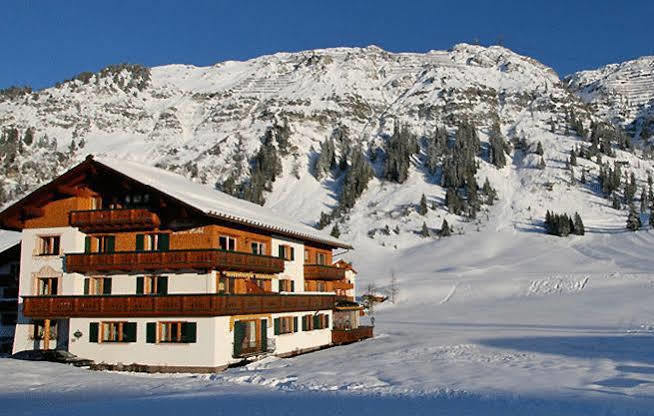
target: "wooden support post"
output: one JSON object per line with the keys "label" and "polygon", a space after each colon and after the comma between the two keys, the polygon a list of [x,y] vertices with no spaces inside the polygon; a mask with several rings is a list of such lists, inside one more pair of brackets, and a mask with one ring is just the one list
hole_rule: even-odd
{"label": "wooden support post", "polygon": [[44,321],[43,342],[43,349],[46,350],[50,349],[50,319],[45,319]]}

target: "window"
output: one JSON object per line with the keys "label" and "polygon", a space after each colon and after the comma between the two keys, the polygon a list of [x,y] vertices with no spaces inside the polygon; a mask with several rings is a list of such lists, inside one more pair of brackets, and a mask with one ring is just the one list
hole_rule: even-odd
{"label": "window", "polygon": [[125,196],[124,199],[125,207],[131,208],[132,207],[140,207],[144,206],[148,204],[150,200],[150,195],[146,193],[136,193],[130,194]]}
{"label": "window", "polygon": [[112,286],[112,279],[104,277],[93,277],[89,278],[85,278],[84,283],[84,295],[106,295],[111,294]]}
{"label": "window", "polygon": [[277,335],[291,333],[298,331],[298,318],[296,317],[289,316],[287,317],[274,318],[274,334]]}
{"label": "window", "polygon": [[251,242],[251,252],[254,254],[260,255],[264,255],[266,254],[265,249],[265,244],[260,242]]}
{"label": "window", "polygon": [[39,238],[39,255],[60,255],[60,236],[43,236]]}
{"label": "window", "polygon": [[232,251],[236,251],[236,242],[235,238],[228,236],[220,236],[219,239],[219,248],[223,250]]}
{"label": "window", "polygon": [[294,247],[293,247],[286,245],[280,245],[279,247],[279,251],[278,256],[288,261],[293,261],[295,256],[294,255]]}
{"label": "window", "polygon": [[[35,340],[43,340],[45,335],[45,324],[43,320],[38,320],[33,322],[33,332],[31,338]],[[49,336],[49,340],[53,340],[57,339],[57,321],[52,320],[50,323]]]}
{"label": "window", "polygon": [[168,293],[168,276],[138,276],[136,284],[136,294],[155,294],[164,295]]}
{"label": "window", "polygon": [[136,234],[136,251],[168,251],[170,248],[170,235],[166,233],[156,233],[152,234]]}
{"label": "window", "polygon": [[268,347],[267,326],[267,319],[257,319],[253,320],[239,320],[234,323],[234,357],[239,357],[256,354],[266,351]]}
{"label": "window", "polygon": [[309,251],[310,250],[306,249],[304,251],[304,261],[305,263],[309,263]]}
{"label": "window", "polygon": [[302,318],[302,330],[307,331],[321,329],[325,329],[329,328],[329,314],[324,314],[304,315]]}
{"label": "window", "polygon": [[272,283],[270,279],[251,278],[250,280],[257,286],[261,289],[268,292],[272,291]]}
{"label": "window", "polygon": [[320,265],[325,265],[326,263],[326,255],[323,253],[319,253],[321,252],[317,253],[316,254],[316,263]]}
{"label": "window", "polygon": [[290,279],[280,279],[279,282],[279,291],[282,292],[294,292],[294,281]]}
{"label": "window", "polygon": [[194,322],[151,322],[147,324],[147,332],[146,341],[149,343],[195,343],[197,338],[197,324]]}
{"label": "window", "polygon": [[236,289],[236,279],[225,276],[221,274],[218,278],[217,291],[219,293],[235,294]]}
{"label": "window", "polygon": [[135,322],[113,322],[91,322],[89,325],[89,342],[111,343],[114,342],[136,342],[136,332],[137,330]]}
{"label": "window", "polygon": [[113,253],[115,250],[115,236],[109,235],[104,236],[100,236],[94,237],[89,236],[85,237],[85,252],[88,253],[94,252],[105,253]]}
{"label": "window", "polygon": [[52,295],[57,295],[58,289],[58,278],[52,277],[47,277],[43,278],[37,278],[37,295],[47,296]]}

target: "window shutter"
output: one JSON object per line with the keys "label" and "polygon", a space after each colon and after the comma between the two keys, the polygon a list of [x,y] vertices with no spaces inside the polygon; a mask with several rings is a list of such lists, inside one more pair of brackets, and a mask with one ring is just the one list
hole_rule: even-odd
{"label": "window shutter", "polygon": [[162,294],[164,295],[168,293],[168,276],[158,276],[157,279],[157,294]]}
{"label": "window shutter", "polygon": [[293,332],[297,332],[299,331],[298,318],[296,315],[294,318],[293,316]]}
{"label": "window shutter", "polygon": [[89,342],[98,342],[99,324],[96,322],[91,322],[89,325]]}
{"label": "window shutter", "polygon": [[295,292],[295,284],[294,280],[291,280],[290,283],[290,290],[291,292]]}
{"label": "window shutter", "polygon": [[60,254],[60,237],[54,237],[53,240],[53,254],[58,255]]}
{"label": "window shutter", "polygon": [[85,253],[90,253],[91,251],[91,238],[90,236],[86,236],[85,239]]}
{"label": "window shutter", "polygon": [[320,315],[314,315],[313,318],[313,329],[319,329],[320,327]]}
{"label": "window shutter", "polygon": [[283,259],[284,257],[284,246],[280,245],[278,247],[278,257]]}
{"label": "window shutter", "polygon": [[274,335],[279,335],[280,333],[280,318],[275,318],[274,321]]}
{"label": "window shutter", "polygon": [[186,322],[182,324],[182,342],[191,343],[196,343],[197,334],[197,324],[194,322]]}
{"label": "window shutter", "polygon": [[289,247],[290,249],[290,260],[293,261],[295,260],[294,253],[294,247]]}
{"label": "window shutter", "polygon": [[242,344],[245,337],[245,323],[238,321],[234,323],[234,357],[240,356],[242,351]]}
{"label": "window shutter", "polygon": [[103,293],[104,295],[108,295],[111,294],[112,290],[112,279],[110,278],[104,278],[103,281]]}
{"label": "window shutter", "polygon": [[168,234],[159,234],[158,236],[157,249],[159,251],[168,251],[169,249],[170,243],[170,235]]}
{"label": "window shutter", "polygon": [[146,343],[156,343],[156,322],[148,322],[146,325]]}
{"label": "window shutter", "polygon": [[137,234],[136,237],[136,251],[143,251],[144,249],[144,234]]}
{"label": "window shutter", "polygon": [[308,329],[308,324],[307,326],[308,320],[308,316],[306,315],[304,316],[302,316],[302,329],[303,331],[307,331]]}
{"label": "window shutter", "polygon": [[143,294],[144,292],[144,277],[140,276],[136,278],[136,293],[139,294]]}
{"label": "window shutter", "polygon": [[107,236],[105,242],[106,246],[106,250],[104,250],[108,253],[113,253],[115,250],[115,236]]}
{"label": "window shutter", "polygon": [[123,324],[123,341],[126,342],[136,342],[136,328],[137,324],[134,322],[128,322]]}
{"label": "window shutter", "polygon": [[84,294],[87,295],[88,295],[90,290],[89,291],[90,280],[89,278],[85,278],[84,281]]}
{"label": "window shutter", "polygon": [[329,315],[326,314],[324,315],[325,319],[325,328],[329,328]]}
{"label": "window shutter", "polygon": [[262,319],[261,322],[261,343],[262,351],[267,351],[267,319]]}

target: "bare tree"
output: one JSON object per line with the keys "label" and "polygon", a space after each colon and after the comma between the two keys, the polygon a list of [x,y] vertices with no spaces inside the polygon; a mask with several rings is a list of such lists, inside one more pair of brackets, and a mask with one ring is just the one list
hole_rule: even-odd
{"label": "bare tree", "polygon": [[391,276],[389,288],[389,295],[391,303],[395,304],[400,289],[397,283],[397,279],[394,270],[391,271]]}
{"label": "bare tree", "polygon": [[376,297],[377,289],[376,285],[372,282],[367,285],[365,294],[363,296],[363,306],[367,311],[369,316],[374,316],[374,311],[375,303],[377,302]]}

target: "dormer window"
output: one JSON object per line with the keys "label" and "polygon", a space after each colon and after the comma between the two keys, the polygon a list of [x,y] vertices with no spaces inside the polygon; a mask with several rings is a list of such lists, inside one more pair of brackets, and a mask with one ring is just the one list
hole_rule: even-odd
{"label": "dormer window", "polygon": [[265,255],[266,253],[265,243],[257,242],[251,242],[251,250],[253,254],[261,255]]}
{"label": "dormer window", "polygon": [[236,251],[236,239],[232,237],[228,236],[220,236],[219,239],[219,247],[221,250],[232,251]]}

